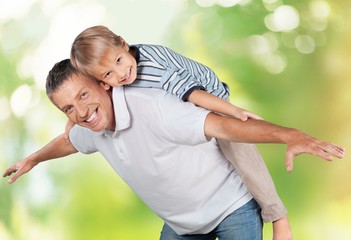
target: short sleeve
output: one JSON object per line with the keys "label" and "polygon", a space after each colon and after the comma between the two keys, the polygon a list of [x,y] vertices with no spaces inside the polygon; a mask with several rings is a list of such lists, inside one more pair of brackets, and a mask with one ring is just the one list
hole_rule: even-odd
{"label": "short sleeve", "polygon": [[82,127],[78,125],[75,125],[71,130],[69,134],[69,137],[71,142],[76,149],[80,152],[86,154],[90,154],[98,151],[98,150],[95,145],[94,139],[94,135],[91,130]]}
{"label": "short sleeve", "polygon": [[157,98],[155,107],[157,116],[160,118],[161,125],[159,130],[163,136],[167,138],[167,140],[180,144],[189,145],[195,145],[207,142],[209,139],[205,135],[204,129],[205,125],[205,120],[209,112],[209,111],[203,108],[198,107],[193,104],[189,102],[183,102],[175,96],[168,93],[164,93],[162,97]]}

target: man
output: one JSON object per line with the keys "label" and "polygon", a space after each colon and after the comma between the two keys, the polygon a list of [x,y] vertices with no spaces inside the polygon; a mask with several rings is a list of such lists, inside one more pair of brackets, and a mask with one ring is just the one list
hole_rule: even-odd
{"label": "man", "polygon": [[282,127],[263,121],[251,119],[245,122],[236,119],[215,114],[189,103],[183,103],[177,98],[161,90],[117,87],[112,89],[107,85],[88,78],[76,72],[68,59],[57,63],[49,73],[46,87],[48,98],[77,125],[70,131],[70,142],[66,142],[63,134],[41,149],[7,170],[3,176],[8,176],[17,171],[15,175],[10,178],[9,182],[13,182],[40,162],[50,159],[66,156],[79,151],[87,154],[99,151],[115,170],[151,209],[165,221],[161,236],[161,240],[174,239],[225,239],[253,240],[262,238],[262,223],[259,207],[245,187],[231,164],[227,161],[218,147],[215,137],[231,141],[257,143],[280,143],[287,144],[286,162],[292,164],[294,156],[304,153],[310,153],[330,161],[333,156],[343,158],[343,148],[333,144],[320,141],[295,129]]}

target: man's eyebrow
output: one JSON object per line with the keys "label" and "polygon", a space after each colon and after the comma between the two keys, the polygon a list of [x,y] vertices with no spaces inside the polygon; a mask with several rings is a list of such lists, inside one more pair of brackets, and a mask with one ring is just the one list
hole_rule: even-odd
{"label": "man's eyebrow", "polygon": [[[77,93],[74,97],[75,100],[79,98],[82,93],[83,91],[84,93],[85,87],[82,87]],[[62,106],[63,107],[58,106],[59,109],[64,112],[64,111],[67,107],[71,107],[73,105],[71,104],[66,104]],[[69,94],[71,94],[70,92]]]}
{"label": "man's eyebrow", "polygon": [[64,107],[59,107],[60,110],[64,112],[65,109],[73,105],[69,104],[67,105],[62,106]]}

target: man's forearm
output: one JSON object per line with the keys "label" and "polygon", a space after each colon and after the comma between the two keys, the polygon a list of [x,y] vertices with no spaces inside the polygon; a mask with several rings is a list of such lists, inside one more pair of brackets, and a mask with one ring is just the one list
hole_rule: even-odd
{"label": "man's forearm", "polygon": [[40,162],[52,159],[64,157],[77,152],[77,151],[71,143],[65,138],[64,134],[61,134],[46,145],[42,148],[36,152],[32,154],[33,155],[33,161],[38,164]]}
{"label": "man's forearm", "polygon": [[225,140],[237,142],[258,143],[288,143],[288,142],[298,130],[291,128],[284,127],[280,126],[261,120],[250,119],[245,122],[243,122],[237,119],[218,115],[213,113],[209,113],[206,119],[205,126],[205,132],[206,136],[211,137],[220,138]]}
{"label": "man's forearm", "polygon": [[73,145],[65,138],[64,133],[50,142],[42,148],[24,159],[18,162],[14,165],[8,168],[3,175],[3,177],[11,176],[14,172],[15,174],[9,179],[9,183],[12,183],[18,179],[19,177],[28,172],[34,167],[41,162],[52,159],[64,157],[77,152]]}
{"label": "man's forearm", "polygon": [[213,113],[209,113],[205,121],[205,135],[209,137],[213,137],[235,142],[258,143],[277,143],[286,144],[287,148],[285,162],[288,171],[293,170],[293,161],[294,157],[304,153],[309,153],[329,161],[333,160],[333,157],[342,158],[344,157],[344,148],[333,143],[322,141],[296,129],[279,126],[262,120],[249,119],[245,123],[237,119],[218,115]]}

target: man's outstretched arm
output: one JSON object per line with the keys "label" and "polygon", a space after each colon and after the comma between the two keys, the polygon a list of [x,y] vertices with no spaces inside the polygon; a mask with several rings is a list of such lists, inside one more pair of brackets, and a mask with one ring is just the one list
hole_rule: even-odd
{"label": "man's outstretched arm", "polygon": [[9,168],[4,172],[3,177],[11,176],[14,172],[15,173],[7,182],[11,183],[15,182],[19,177],[28,172],[34,167],[41,162],[48,160],[57,158],[64,157],[77,152],[73,145],[65,138],[64,134],[61,134],[39,150],[30,155]]}
{"label": "man's outstretched arm", "polygon": [[209,137],[213,137],[236,142],[259,143],[273,143],[286,144],[287,146],[285,163],[288,171],[293,169],[293,158],[303,153],[309,153],[317,156],[329,161],[333,160],[333,157],[342,158],[344,155],[344,148],[332,143],[322,141],[296,129],[284,127],[261,120],[250,119],[245,122],[243,122],[237,119],[218,115],[214,113],[209,113],[205,122],[205,135]]}

